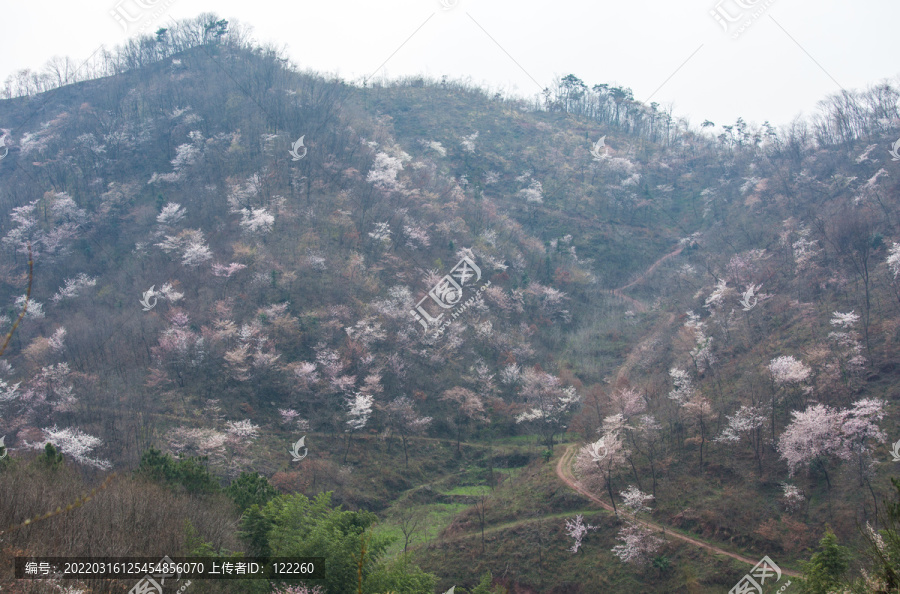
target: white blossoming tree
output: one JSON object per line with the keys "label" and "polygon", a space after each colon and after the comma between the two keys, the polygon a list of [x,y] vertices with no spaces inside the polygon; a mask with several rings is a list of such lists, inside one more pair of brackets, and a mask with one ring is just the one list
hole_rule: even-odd
{"label": "white blossoming tree", "polygon": [[775,438],[776,405],[783,391],[794,389],[802,389],[802,384],[810,377],[812,370],[806,365],[792,356],[788,355],[772,359],[768,366],[773,386],[771,405],[771,432],[773,443]]}
{"label": "white blossoming tree", "polygon": [[457,451],[460,451],[462,427],[476,421],[481,421],[485,419],[484,409],[484,401],[478,394],[466,388],[457,386],[443,392],[440,399],[449,402],[453,405],[457,435]]}
{"label": "white blossoming tree", "polygon": [[621,413],[605,417],[601,430],[601,438],[594,442],[583,446],[576,457],[575,470],[586,483],[589,488],[606,488],[615,512],[618,516],[618,511],[613,492],[613,477],[627,462],[628,451],[623,442],[623,434],[626,427]]}
{"label": "white blossoming tree", "polygon": [[37,449],[44,449],[47,444],[52,444],[64,454],[68,455],[80,463],[103,470],[107,470],[112,467],[108,461],[92,457],[90,454],[97,448],[104,444],[101,439],[83,432],[77,428],[65,428],[61,429],[55,426],[43,430],[45,437],[44,441],[32,444],[25,443],[26,447]]}
{"label": "white blossoming tree", "polygon": [[158,228],[155,233],[155,236],[161,236],[170,231],[172,227],[183,220],[185,215],[185,210],[180,204],[173,202],[168,202],[163,208],[157,218]]}
{"label": "white blossoming tree", "polygon": [[182,260],[182,264],[190,268],[195,268],[204,263],[212,259],[212,253],[207,245],[202,231],[198,229],[189,229],[183,231],[176,236],[165,235],[165,239],[155,245],[167,253],[180,252]]}
{"label": "white blossoming tree", "polygon": [[65,280],[65,286],[60,288],[56,294],[51,297],[51,300],[55,305],[66,299],[74,299],[86,288],[95,286],[97,282],[96,278],[81,273],[73,277]]}
{"label": "white blossoming tree", "polygon": [[662,539],[654,535],[651,530],[636,522],[627,522],[617,535],[617,539],[623,543],[612,548],[612,552],[623,562],[636,565],[644,565],[649,562],[653,554],[659,550],[663,543]]}
{"label": "white blossoming tree", "polygon": [[652,511],[648,504],[655,499],[653,495],[644,493],[632,484],[627,489],[619,494],[623,497],[623,505],[631,514],[648,513]]}
{"label": "white blossoming tree", "polygon": [[579,549],[582,545],[582,541],[589,531],[598,529],[598,527],[586,524],[583,521],[583,515],[578,514],[574,520],[567,519],[565,523],[565,528],[566,534],[574,540],[573,546],[569,550],[573,553],[577,553]]}
{"label": "white blossoming tree", "polygon": [[559,378],[545,372],[528,369],[522,373],[523,384],[520,393],[525,402],[529,404],[529,408],[516,417],[516,422],[521,423],[525,422],[534,423],[539,429],[548,450],[552,451],[556,435],[565,428],[565,424],[575,405],[580,401],[580,397],[572,386],[563,387]]}
{"label": "white blossoming tree", "polygon": [[783,492],[781,499],[785,506],[790,512],[794,513],[799,510],[806,498],[797,486],[787,483],[782,483],[781,485]]}
{"label": "white blossoming tree", "polygon": [[403,160],[399,157],[393,157],[383,152],[378,152],[372,167],[367,176],[367,181],[380,190],[387,192],[396,191],[402,189],[402,183],[398,178],[399,173],[403,170]]}
{"label": "white blossoming tree", "polygon": [[403,445],[406,467],[408,467],[408,442],[409,436],[421,433],[430,425],[433,417],[422,416],[417,413],[412,400],[404,395],[393,400],[384,407],[391,430],[399,433]]}
{"label": "white blossoming tree", "polygon": [[900,243],[894,242],[890,248],[888,254],[886,261],[891,277],[892,284],[895,290],[895,294],[899,302],[900,300]]}
{"label": "white blossoming tree", "polygon": [[350,438],[352,433],[363,429],[367,425],[371,415],[374,401],[374,397],[357,392],[350,398],[346,401],[347,411],[347,445],[344,457],[344,463],[346,461],[350,446]]}
{"label": "white blossoming tree", "polygon": [[246,234],[265,234],[271,232],[274,226],[275,218],[266,208],[248,208],[240,211],[242,216],[240,225]]}
{"label": "white blossoming tree", "polygon": [[853,311],[846,313],[834,311],[830,323],[837,329],[829,333],[828,337],[832,345],[837,361],[837,365],[840,370],[844,380],[851,389],[855,386],[853,381],[858,380],[865,368],[866,359],[862,354],[863,346],[860,334],[854,330],[861,317]]}
{"label": "white blossoming tree", "polygon": [[778,443],[778,450],[787,463],[792,477],[801,466],[822,470],[830,489],[830,478],[827,471],[827,464],[833,460],[853,460],[858,470],[860,485],[867,482],[872,464],[871,456],[874,444],[883,443],[887,437],[877,424],[884,416],[884,401],[869,398],[857,401],[850,409],[839,410],[820,404],[810,406],[804,411],[792,412],[793,420],[780,437]]}
{"label": "white blossoming tree", "polygon": [[728,422],[721,435],[713,441],[737,443],[746,440],[753,450],[757,461],[760,476],[762,472],[761,456],[762,452],[762,428],[766,422],[766,417],[761,406],[749,406],[743,405],[732,415],[727,417]]}

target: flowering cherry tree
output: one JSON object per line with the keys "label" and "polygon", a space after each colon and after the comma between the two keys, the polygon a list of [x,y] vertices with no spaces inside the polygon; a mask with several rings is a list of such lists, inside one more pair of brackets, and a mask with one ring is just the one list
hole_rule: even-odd
{"label": "flowering cherry tree", "polygon": [[55,424],[52,428],[43,429],[45,440],[37,443],[31,444],[25,443],[26,447],[37,449],[44,449],[47,444],[53,444],[63,453],[68,455],[80,463],[103,470],[108,470],[112,466],[108,461],[91,457],[90,455],[95,449],[103,444],[101,439],[83,432],[77,428],[66,428],[60,429]]}
{"label": "flowering cherry tree", "polygon": [[89,219],[86,211],[78,207],[74,200],[64,192],[57,193],[47,192],[42,199],[35,200],[25,205],[11,209],[10,220],[15,226],[2,239],[2,243],[9,245],[24,254],[31,253],[35,261],[43,258],[51,261],[57,256],[65,253],[67,244],[78,236],[78,232]]}
{"label": "flowering cherry tree", "polygon": [[281,422],[284,424],[290,424],[294,422],[299,418],[299,414],[296,410],[292,409],[278,409],[279,413],[281,417]]}
{"label": "flowering cherry tree", "polygon": [[96,278],[81,273],[73,277],[65,280],[65,286],[60,288],[56,294],[51,297],[50,301],[56,304],[65,299],[73,299],[79,295],[85,288],[95,286],[97,282]]}
{"label": "flowering cherry tree", "polygon": [[774,359],[769,363],[768,368],[774,383],[777,387],[786,386],[798,385],[806,380],[811,375],[811,369],[800,361],[792,356],[781,356]]}
{"label": "flowering cherry tree", "polygon": [[694,333],[696,345],[689,353],[698,374],[702,374],[707,368],[711,368],[716,363],[716,359],[712,351],[713,338],[706,335],[705,330],[705,323],[700,320],[699,316],[690,310],[687,314],[688,318],[684,325]]}
{"label": "flowering cherry tree", "polygon": [[630,486],[622,494],[623,504],[630,514],[625,524],[620,530],[616,538],[624,543],[613,547],[612,552],[624,562],[642,565],[649,561],[651,555],[657,551],[663,542],[660,538],[656,537],[652,531],[635,519],[635,514],[643,512],[648,513],[652,511],[648,504],[653,500],[653,496],[642,492],[634,486]]}
{"label": "flowering cherry tree", "polygon": [[177,455],[182,455],[207,457],[212,465],[217,468],[223,468],[226,460],[226,447],[229,442],[229,434],[207,427],[178,427],[168,432],[167,437],[167,444],[171,452]]}
{"label": "flowering cherry tree", "polygon": [[346,463],[346,458],[349,451],[350,443],[350,436],[353,432],[362,430],[367,424],[372,413],[374,397],[356,392],[354,396],[348,399],[346,403],[347,409],[347,448],[345,452],[344,460]]}
{"label": "flowering cherry tree", "polygon": [[535,203],[539,204],[543,202],[543,188],[541,182],[536,180],[532,180],[529,186],[520,190],[518,194],[525,199],[526,203]]}
{"label": "flowering cherry tree", "polygon": [[782,483],[781,485],[783,492],[781,499],[787,509],[792,512],[798,511],[800,507],[805,500],[804,496],[800,489],[796,486],[788,483]]}
{"label": "flowering cherry tree", "polygon": [[479,135],[479,131],[476,131],[470,135],[462,137],[460,144],[465,152],[470,153],[474,153],[475,149],[475,141]]}
{"label": "flowering cherry tree", "polygon": [[761,459],[762,439],[761,430],[766,421],[766,417],[761,406],[750,406],[742,405],[740,409],[732,415],[727,417],[728,422],[721,435],[714,440],[718,442],[729,442],[736,443],[746,439],[754,450],[758,465],[758,471],[762,473]]}
{"label": "flowering cherry tree", "polygon": [[617,539],[623,543],[612,548],[612,552],[623,562],[638,565],[643,565],[649,562],[652,556],[663,545],[663,540],[655,535],[650,529],[636,522],[627,522],[617,535]]}
{"label": "flowering cherry tree", "polygon": [[482,420],[485,418],[484,411],[484,403],[481,397],[473,391],[463,387],[456,387],[446,390],[441,396],[442,400],[450,402],[454,405],[456,419],[457,433],[457,448],[459,452],[460,447],[462,426],[472,421]]}
{"label": "flowering cherry tree", "polygon": [[860,335],[853,329],[859,321],[860,316],[853,311],[845,313],[835,311],[829,323],[837,329],[829,333],[828,337],[832,344],[837,360],[837,364],[848,386],[852,388],[854,379],[858,378],[865,368],[866,360],[862,354],[863,346]]}
{"label": "flowering cherry tree", "polygon": [[176,157],[170,161],[173,167],[173,172],[165,174],[153,173],[147,184],[154,184],[161,180],[172,183],[180,180],[186,168],[194,164],[200,156],[201,152],[197,147],[192,144],[183,144],[176,147]]}
{"label": "flowering cherry tree", "polygon": [[580,401],[580,397],[572,386],[562,387],[560,379],[550,374],[532,369],[526,369],[522,375],[522,385],[520,394],[531,407],[516,417],[516,423],[531,422],[537,425],[548,449],[552,451],[555,435],[564,429],[564,424],[575,405]]}
{"label": "flowering cherry tree", "polygon": [[177,380],[179,386],[184,387],[187,372],[192,369],[197,368],[206,356],[206,347],[204,338],[190,329],[190,318],[182,311],[173,308],[168,317],[171,324],[158,339],[158,345],[151,348],[156,366],[160,371],[168,372],[168,378],[164,373],[156,379],[172,379]]}
{"label": "flowering cherry tree", "polygon": [[900,301],[900,243],[894,242],[889,250],[888,256],[886,262],[890,272],[898,301]]}
{"label": "flowering cherry tree", "polygon": [[196,268],[202,264],[212,259],[212,253],[207,245],[202,231],[198,229],[187,229],[175,236],[166,235],[164,240],[155,245],[167,253],[178,252],[180,253],[183,265],[190,268]]}
{"label": "flowering cherry tree", "polygon": [[668,398],[682,405],[691,399],[695,393],[692,381],[688,372],[681,369],[673,367],[669,372],[673,382],[673,389],[668,393]]}
{"label": "flowering cherry tree", "polygon": [[840,425],[844,417],[832,408],[822,404],[809,406],[805,411],[792,411],[793,420],[780,437],[778,443],[778,449],[783,459],[787,462],[790,475],[793,476],[799,467],[817,465],[825,472],[826,480],[830,483],[825,464],[828,459],[843,456],[845,451],[841,438]]}
{"label": "flowering cherry tree", "polygon": [[240,211],[242,218],[240,225],[246,234],[265,234],[271,232],[273,228],[275,219],[273,215],[265,208],[248,208]]}
{"label": "flowering cherry tree", "polygon": [[201,236],[199,240],[193,240],[188,242],[183,251],[182,258],[182,264],[187,267],[192,268],[196,268],[200,265],[212,259],[212,253],[208,246],[206,246]]}
{"label": "flowering cherry tree", "polygon": [[874,463],[872,459],[873,445],[884,443],[887,439],[886,434],[878,427],[878,422],[882,420],[886,414],[884,410],[885,402],[879,399],[865,398],[857,401],[844,414],[841,430],[848,458],[854,462],[858,474],[859,484],[868,483]]}
{"label": "flowering cherry tree", "polygon": [[185,215],[185,210],[180,204],[172,202],[168,202],[163,208],[157,218],[157,222],[159,226],[155,234],[160,237],[170,230],[173,226],[182,221]]}
{"label": "flowering cherry tree", "polygon": [[781,356],[770,360],[768,368],[773,384],[773,388],[771,404],[771,428],[772,440],[775,441],[775,426],[776,408],[781,390],[797,389],[808,379],[812,372],[810,368],[792,356]]}
{"label": "flowering cherry tree", "polygon": [[588,525],[583,523],[583,515],[577,514],[574,520],[567,519],[565,523],[565,530],[567,535],[573,538],[574,542],[572,547],[568,549],[573,553],[577,553],[582,544],[582,540],[590,530],[598,530],[597,526]]}
{"label": "flowering cherry tree", "polygon": [[248,418],[242,421],[229,421],[226,423],[227,429],[227,433],[231,439],[242,442],[255,440],[258,436],[259,426],[253,424]]}
{"label": "flowering cherry tree", "polygon": [[631,388],[624,389],[615,391],[610,397],[610,404],[616,413],[621,413],[624,419],[627,420],[638,414],[643,413],[646,409],[646,401],[644,395],[638,390]]}
{"label": "flowering cherry tree", "polygon": [[232,276],[238,272],[246,268],[246,265],[233,262],[227,265],[223,265],[215,262],[212,266],[213,275],[217,277],[224,278],[225,280],[223,284],[223,291],[222,295],[223,299],[227,297],[227,293],[226,291],[227,285]]}
{"label": "flowering cherry tree", "polygon": [[615,512],[618,516],[618,512],[613,492],[612,480],[614,474],[620,470],[626,463],[629,452],[623,442],[623,436],[625,425],[624,419],[621,414],[617,414],[605,417],[601,430],[601,438],[595,442],[586,445],[581,448],[576,458],[575,467],[576,471],[588,484],[589,488],[606,488]]}
{"label": "flowering cherry tree", "polygon": [[395,191],[401,189],[402,183],[398,178],[399,173],[403,170],[403,157],[393,157],[383,152],[378,152],[372,167],[367,176],[367,181],[371,183],[377,188],[385,192]]}
{"label": "flowering cherry tree", "polygon": [[400,434],[404,450],[405,464],[408,468],[408,439],[410,435],[421,433],[428,427],[433,418],[417,414],[412,400],[405,396],[400,396],[391,401],[385,408],[391,428]]}
{"label": "flowering cherry tree", "polygon": [[792,412],[793,420],[778,440],[778,450],[787,463],[792,477],[799,467],[816,467],[822,470],[830,488],[830,480],[826,467],[828,462],[835,459],[854,460],[857,466],[861,483],[867,480],[871,465],[871,454],[873,443],[882,443],[887,438],[877,424],[884,416],[884,401],[869,398],[857,401],[850,409],[837,410],[822,404],[813,405],[801,412]]}
{"label": "flowering cherry tree", "polygon": [[627,489],[619,494],[623,497],[623,504],[627,510],[634,514],[645,512],[648,513],[652,511],[648,504],[654,499],[654,496],[643,492],[633,485],[629,485]]}
{"label": "flowering cherry tree", "polygon": [[319,381],[319,375],[316,371],[317,367],[315,363],[300,361],[288,365],[288,368],[292,374],[297,390],[304,391],[310,390],[313,385]]}
{"label": "flowering cherry tree", "polygon": [[246,268],[246,266],[242,264],[232,262],[228,266],[216,263],[212,267],[213,274],[218,277],[230,278],[235,273]]}

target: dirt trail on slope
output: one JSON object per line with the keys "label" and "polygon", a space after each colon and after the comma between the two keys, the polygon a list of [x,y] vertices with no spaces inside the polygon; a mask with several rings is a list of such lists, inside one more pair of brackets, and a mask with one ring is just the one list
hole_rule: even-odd
{"label": "dirt trail on slope", "polygon": [[[680,246],[671,252],[661,257],[656,261],[636,279],[629,283],[616,289],[602,291],[608,294],[612,294],[632,304],[636,310],[642,313],[647,311],[647,307],[637,300],[624,294],[623,291],[642,282],[660,266],[665,261],[681,253],[684,246]],[[667,320],[658,323],[649,338],[642,341],[640,345],[630,351],[625,361],[617,373],[616,383],[623,379],[633,366],[641,354],[641,346],[655,339],[668,327],[675,321],[675,314],[670,314]]]}
{"label": "dirt trail on slope", "polygon": [[616,381],[614,385],[618,386],[620,382],[624,379],[634,366],[643,353],[643,349],[645,345],[649,345],[655,340],[669,327],[674,323],[676,316],[673,312],[666,320],[659,321],[653,330],[650,336],[641,341],[636,347],[631,350],[617,372]]}
{"label": "dirt trail on slope", "polygon": [[[609,511],[615,513],[612,505],[606,503],[586,489],[577,481],[572,473],[571,464],[577,452],[577,446],[569,446],[556,464],[556,474],[567,486]],[[724,555],[752,566],[759,561],[723,549],[677,532],[667,531],[665,525],[651,521],[634,519],[638,523],[651,530],[660,531],[665,535],[701,548],[713,553]],[[647,308],[637,300],[624,294],[624,291],[642,282],[667,260],[681,253],[684,246],[678,248],[660,258],[655,262],[636,279],[620,288],[605,291],[633,304],[638,311],[645,312]],[[633,366],[641,350],[635,347],[629,354],[617,373],[617,384]],[[648,340],[653,340],[675,321],[675,314],[670,314],[667,320],[658,324]],[[800,573],[782,568],[782,574],[794,577],[801,577]]]}
{"label": "dirt trail on slope", "polygon": [[[614,513],[613,507],[591,493],[580,484],[572,475],[571,464],[577,450],[577,446],[569,446],[564,454],[560,458],[556,466],[556,474],[564,483],[577,492],[609,511]],[[636,519],[636,522],[651,530],[660,531],[666,536],[689,543],[717,554],[721,554],[750,565],[756,565],[759,560],[736,554],[687,536],[667,530],[665,525],[650,521]],[[800,573],[782,568],[782,573],[792,577],[801,577]]]}
{"label": "dirt trail on slope", "polygon": [[612,290],[605,290],[602,292],[612,294],[632,304],[639,312],[643,313],[647,311],[646,306],[637,300],[622,293],[626,290],[642,282],[658,268],[663,263],[667,260],[681,253],[685,246],[681,245],[673,251],[663,256],[656,261],[641,274],[638,278],[623,286]]}
{"label": "dirt trail on slope", "polygon": [[675,256],[681,253],[684,246],[682,245],[677,248],[673,251],[661,257],[655,262],[643,273],[635,280],[615,290],[618,291],[623,291],[643,281],[647,276],[651,274],[664,262],[670,258]]}

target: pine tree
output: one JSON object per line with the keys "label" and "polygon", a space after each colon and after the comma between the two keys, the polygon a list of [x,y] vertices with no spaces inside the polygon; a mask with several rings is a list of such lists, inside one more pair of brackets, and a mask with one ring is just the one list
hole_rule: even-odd
{"label": "pine tree", "polygon": [[849,554],[846,548],[838,544],[837,538],[829,526],[826,533],[820,541],[817,552],[813,554],[809,562],[804,565],[804,578],[802,582],[803,592],[807,594],[826,594],[833,591],[840,583],[840,579],[848,569],[848,562]]}

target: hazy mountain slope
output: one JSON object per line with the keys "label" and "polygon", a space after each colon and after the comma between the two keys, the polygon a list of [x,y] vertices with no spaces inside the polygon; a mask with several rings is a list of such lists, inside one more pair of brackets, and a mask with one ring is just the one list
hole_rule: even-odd
{"label": "hazy mountain slope", "polygon": [[[0,103],[9,152],[0,162],[3,333],[10,331],[28,282],[27,251],[35,257],[29,309],[0,365],[0,434],[16,460],[50,440],[85,473],[132,469],[147,448],[208,457],[209,470],[224,483],[256,470],[285,491],[334,490],[336,503],[392,514],[413,489],[432,480],[474,487],[494,480],[494,441],[530,460],[560,441],[598,444],[604,467],[583,451],[573,465],[576,477],[597,496],[617,501],[630,484],[653,496],[653,521],[789,565],[807,557],[828,523],[842,541],[862,546],[856,525],[874,521],[889,488],[900,334],[898,164],[889,152],[900,130],[896,91],[888,85],[826,101],[819,119],[778,132],[737,122],[716,139],[673,121],[671,115],[595,87],[574,104],[559,100],[573,80],[566,77],[541,106],[494,97],[458,84],[411,80],[365,89],[289,69],[274,51],[245,45],[234,34],[213,35],[198,19],[123,51],[106,77]],[[576,575],[593,554],[615,567],[616,521],[587,537],[581,553],[552,553]],[[590,504],[578,497],[551,508],[494,495],[496,530],[521,513],[555,517]],[[434,448],[433,458],[416,449],[423,438],[487,445],[488,455]],[[428,333],[411,313],[424,297],[427,315],[456,316],[443,334]],[[546,545],[542,539],[508,578],[523,587],[537,584],[527,567]],[[466,261],[459,304],[452,290],[429,291]],[[632,577],[648,589],[671,587],[672,574],[649,575],[636,568]],[[310,459],[293,464],[288,448],[307,433]],[[484,568],[499,573],[506,554],[499,548],[482,556]],[[558,479],[532,469],[515,488]],[[22,522],[20,509],[0,507],[0,525]],[[10,544],[32,549],[41,537],[30,532]],[[432,543],[412,550],[429,564],[437,554]]]}

